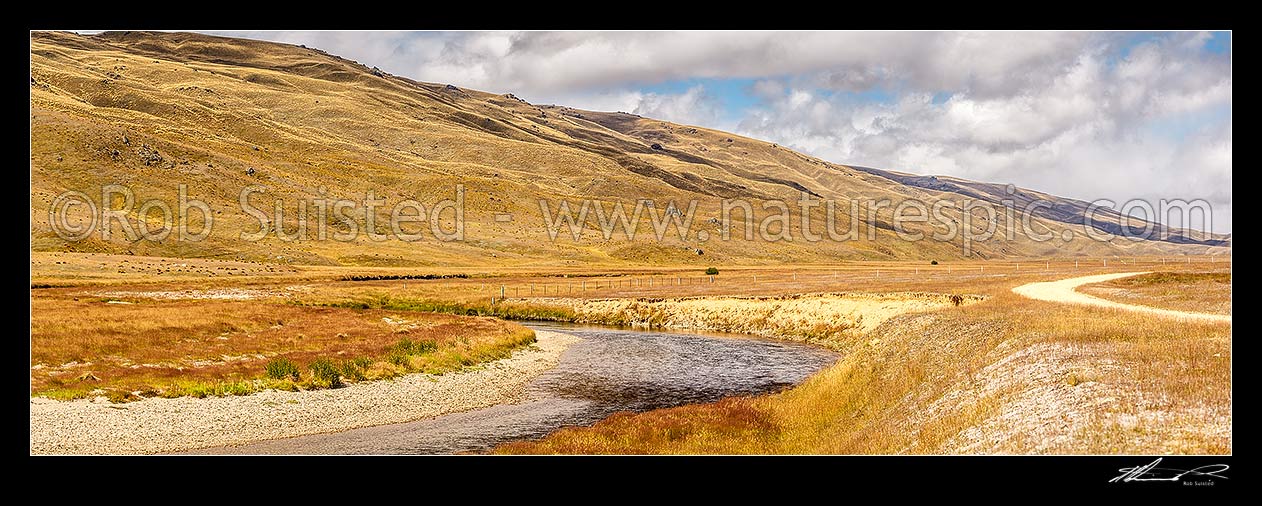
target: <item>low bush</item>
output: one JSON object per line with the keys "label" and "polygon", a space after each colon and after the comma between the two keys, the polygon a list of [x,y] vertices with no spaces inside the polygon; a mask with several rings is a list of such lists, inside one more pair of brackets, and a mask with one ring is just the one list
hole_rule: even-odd
{"label": "low bush", "polygon": [[319,386],[330,388],[334,388],[342,386],[341,377],[342,377],[338,367],[330,360],[326,358],[320,358],[311,362],[308,366],[312,373],[314,383]]}
{"label": "low bush", "polygon": [[300,375],[300,370],[293,362],[286,358],[281,357],[272,360],[267,363],[265,367],[267,377],[273,379],[290,379],[297,381]]}

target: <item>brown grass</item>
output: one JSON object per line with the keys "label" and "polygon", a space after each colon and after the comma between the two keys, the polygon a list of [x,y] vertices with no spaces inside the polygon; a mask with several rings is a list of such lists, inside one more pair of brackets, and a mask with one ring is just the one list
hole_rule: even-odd
{"label": "brown grass", "polygon": [[630,327],[698,330],[757,335],[808,342],[839,350],[845,349],[854,339],[874,329],[889,318],[905,313],[937,309],[953,305],[953,298],[971,303],[982,297],[915,292],[895,292],[880,294],[848,293],[815,293],[768,296],[704,296],[665,299],[649,298],[608,298],[604,299],[548,298],[526,299],[529,303],[558,305],[573,313],[576,322]]}
{"label": "brown grass", "polygon": [[[161,301],[139,298],[116,302],[106,298],[37,296],[32,300],[31,376],[32,394],[60,398],[78,398],[94,392],[119,399],[133,399],[135,395],[203,395],[209,393],[248,393],[265,385],[292,388],[313,386],[306,366],[316,359],[327,358],[344,368],[349,361],[354,372],[368,380],[414,371],[438,373],[507,355],[512,348],[534,341],[532,332],[518,325],[489,318],[391,311],[309,307],[272,302],[213,301],[201,300]],[[257,384],[268,361],[277,358],[289,359],[301,368],[304,377],[296,384]],[[434,351],[405,357],[391,356],[400,340],[433,343]]]}
{"label": "brown grass", "polygon": [[[182,330],[204,315],[202,340],[222,332],[213,322],[221,320],[264,334],[274,310],[337,315],[328,328],[353,323],[354,315],[364,315],[366,326],[380,313],[413,320],[431,318],[426,312],[401,311],[442,305],[451,310],[489,307],[490,299],[521,314],[573,315],[572,307],[548,303],[550,299],[597,302],[603,299],[732,296],[778,297],[804,293],[853,293],[927,292],[986,296],[982,302],[890,318],[869,333],[844,333],[837,345],[849,350],[840,362],[794,389],[777,395],[614,417],[587,429],[567,429],[539,443],[510,444],[501,451],[521,453],[1079,453],[1230,452],[1230,325],[1178,322],[1104,309],[1045,303],[1018,298],[1009,291],[1018,284],[1109,272],[1101,266],[1071,259],[946,262],[865,262],[787,267],[729,266],[711,283],[700,269],[672,266],[607,269],[564,267],[460,269],[294,267],[284,272],[251,272],[186,280],[149,273],[87,281],[77,276],[96,264],[158,266],[161,259],[143,257],[36,253],[43,282],[66,287],[33,289],[35,320],[69,322],[81,314],[83,334],[97,333],[92,326],[123,326],[119,312],[143,307],[158,310],[157,321]],[[153,300],[131,296],[136,306],[100,304],[101,294],[198,291],[247,290],[264,298],[256,301]],[[1227,272],[1228,264],[1201,259],[1191,265],[1163,266],[1159,258],[1132,258],[1108,263],[1115,270]],[[347,275],[468,274],[470,278],[344,281]],[[308,304],[391,303],[367,310],[301,306],[280,301]],[[198,268],[216,273],[217,262],[205,260]],[[78,373],[57,376],[68,385]],[[503,285],[509,300],[498,299]]]}
{"label": "brown grass", "polygon": [[[958,198],[958,194],[908,187],[892,180],[739,135],[626,114],[578,111],[559,106],[529,104],[499,94],[447,89],[444,83],[421,83],[371,70],[374,62],[355,63],[311,49],[265,42],[176,33],[78,34],[34,32],[30,43],[31,175],[32,249],[181,257],[213,257],[293,265],[430,267],[437,266],[538,266],[678,264],[727,271],[727,265],[907,258],[950,260],[965,255],[960,243],[902,240],[889,228],[895,210],[888,206],[879,210],[872,241],[862,229],[854,241],[806,241],[798,215],[799,188],[838,202],[836,228],[849,231],[850,201]],[[257,183],[268,187],[266,198],[283,198],[286,230],[295,230],[298,202],[321,198],[361,200],[370,188],[391,203],[378,209],[378,233],[388,230],[389,207],[406,197],[416,199],[429,209],[464,185],[467,241],[439,242],[424,224],[408,224],[407,232],[421,231],[424,241],[284,241],[273,236],[259,242],[242,241],[240,232],[254,232],[256,222],[237,205],[241,188]],[[204,241],[132,241],[120,235],[70,243],[57,237],[47,216],[56,196],[69,189],[100,199],[102,184],[125,183],[141,202],[156,197],[173,206],[181,182],[214,210],[214,232]],[[591,215],[582,240],[549,239],[538,201],[569,199],[576,213],[584,199],[633,207],[638,198],[653,198],[659,211],[673,199],[686,211],[689,201],[697,201],[692,237],[680,241],[673,226],[662,241],[654,238],[646,211],[635,240],[604,239]],[[1011,240],[975,241],[973,251],[986,257],[1048,254],[1058,249],[1088,255],[1188,253],[1222,249],[1155,241],[1094,241],[1078,230],[1067,244],[1038,243],[1019,233]],[[743,240],[745,226],[770,215],[760,205],[771,200],[788,200],[795,217],[788,225],[794,241]],[[757,216],[732,213],[731,240],[719,242],[722,198],[749,199]],[[1057,235],[1076,226],[1035,217],[1033,222]],[[824,232],[825,205],[811,210],[814,235]],[[69,209],[71,222],[89,219],[84,205]],[[126,217],[131,226],[155,221],[132,211]],[[368,225],[362,205],[352,211],[361,231]],[[505,224],[494,219],[502,211],[519,217]],[[909,231],[933,232],[927,224],[910,223]],[[163,161],[153,164],[143,153],[159,151]],[[320,219],[308,204],[309,229]],[[998,211],[999,231],[1007,225],[1006,212]],[[188,213],[197,231],[201,213]],[[712,240],[695,239],[703,229]]]}
{"label": "brown grass", "polygon": [[1231,315],[1231,285],[1232,277],[1230,272],[1156,272],[1082,287],[1082,292],[1123,303],[1138,304],[1168,309]]}
{"label": "brown grass", "polygon": [[776,453],[805,454],[972,453],[1230,453],[1230,325],[1177,322],[1095,308],[1056,305],[1003,295],[971,306],[896,317],[868,336],[838,363],[798,387],[781,394],[611,418],[592,427],[564,429],[539,442],[512,443],[498,449],[504,453]]}

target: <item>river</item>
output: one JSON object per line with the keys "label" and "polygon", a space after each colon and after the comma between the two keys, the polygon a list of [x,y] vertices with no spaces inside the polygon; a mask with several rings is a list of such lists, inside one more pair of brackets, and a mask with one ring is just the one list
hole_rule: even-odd
{"label": "river", "polygon": [[263,454],[445,454],[487,451],[504,442],[537,439],[565,426],[588,426],[618,411],[642,411],[694,403],[711,402],[730,396],[770,393],[797,384],[837,359],[836,354],[810,345],[745,336],[633,330],[556,324],[530,323],[531,328],[569,333],[583,338],[563,353],[557,366],[529,383],[526,402],[506,404],[406,423],[363,428],[348,431],[261,442],[235,447],[214,449],[214,453]]}

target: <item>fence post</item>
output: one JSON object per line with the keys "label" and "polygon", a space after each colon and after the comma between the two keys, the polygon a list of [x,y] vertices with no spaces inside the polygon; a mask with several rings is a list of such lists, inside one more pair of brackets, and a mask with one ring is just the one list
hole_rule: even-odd
{"label": "fence post", "polygon": [[505,285],[502,284],[501,286],[500,297],[501,299],[505,298],[505,293],[506,289]]}

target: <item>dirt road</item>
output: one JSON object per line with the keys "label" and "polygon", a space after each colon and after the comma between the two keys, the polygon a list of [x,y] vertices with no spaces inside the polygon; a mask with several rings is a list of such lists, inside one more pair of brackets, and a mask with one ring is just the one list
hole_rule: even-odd
{"label": "dirt road", "polygon": [[1231,322],[1231,316],[1164,309],[1116,302],[1077,292],[1076,288],[1086,284],[1099,283],[1132,276],[1144,274],[1149,272],[1127,272],[1077,277],[1055,281],[1030,283],[1013,288],[1013,292],[1023,296],[1038,300],[1066,303],[1092,305],[1096,306],[1142,312],[1166,317],[1200,321],[1219,322]]}

